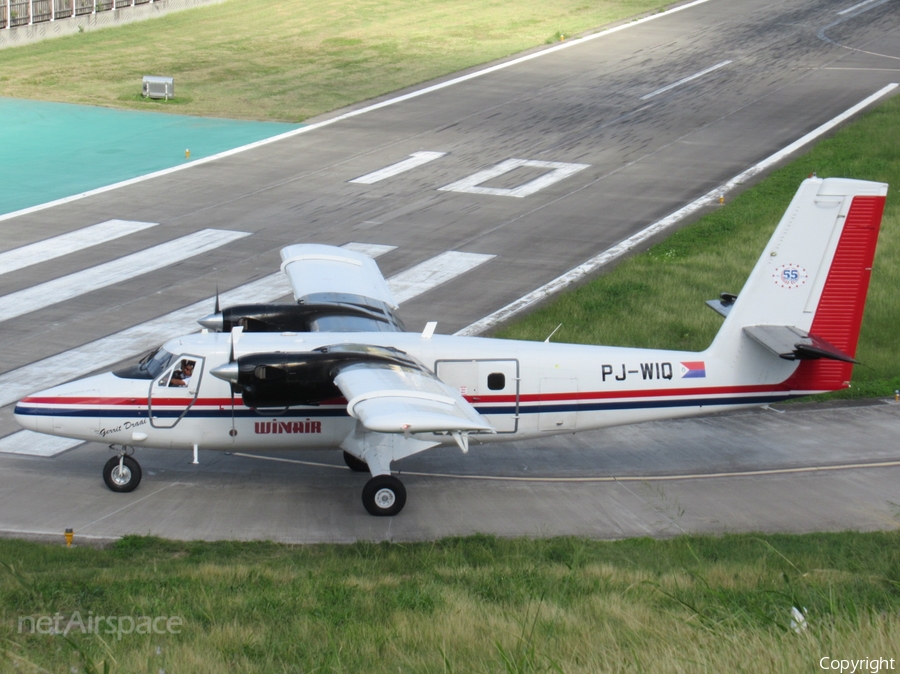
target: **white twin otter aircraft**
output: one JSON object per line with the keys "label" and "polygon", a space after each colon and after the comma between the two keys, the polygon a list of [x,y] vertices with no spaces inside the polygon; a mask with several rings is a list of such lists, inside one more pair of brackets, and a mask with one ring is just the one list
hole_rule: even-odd
{"label": "white twin otter aircraft", "polygon": [[422,333],[405,332],[390,291],[374,260],[361,254],[326,245],[293,245],[281,250],[283,272],[289,277],[297,304],[232,306],[200,320],[203,331],[171,340],[133,366],[61,385],[26,397],[15,408],[16,421],[29,430],[83,440],[111,442],[117,453],[104,467],[104,480],[112,491],[127,492],[138,487],[142,471],[132,455],[134,447],[226,450],[341,449],[351,469],[372,472],[361,498],[372,515],[396,515],[404,507],[407,491],[391,470],[392,462],[439,445],[457,445],[466,453],[471,439],[485,443],[533,438],[651,420],[677,418],[769,404],[803,395],[848,388],[887,189],[885,184],[844,179],[809,179],[803,182],[740,294],[708,303],[726,318],[711,347],[700,353],[436,335],[432,324]]}

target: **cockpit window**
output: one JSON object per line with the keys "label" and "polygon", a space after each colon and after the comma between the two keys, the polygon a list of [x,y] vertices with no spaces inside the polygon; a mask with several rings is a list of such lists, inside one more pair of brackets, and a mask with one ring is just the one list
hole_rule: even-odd
{"label": "cockpit window", "polygon": [[168,367],[174,356],[164,349],[160,348],[145,355],[139,362],[121,369],[113,372],[115,376],[128,379],[154,379]]}

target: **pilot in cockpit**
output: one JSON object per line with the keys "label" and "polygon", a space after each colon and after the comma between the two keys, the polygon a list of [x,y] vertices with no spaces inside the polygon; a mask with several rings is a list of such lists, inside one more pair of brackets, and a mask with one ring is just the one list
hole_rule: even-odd
{"label": "pilot in cockpit", "polygon": [[169,384],[170,387],[187,387],[191,379],[196,361],[184,359],[181,363],[181,367],[173,372]]}

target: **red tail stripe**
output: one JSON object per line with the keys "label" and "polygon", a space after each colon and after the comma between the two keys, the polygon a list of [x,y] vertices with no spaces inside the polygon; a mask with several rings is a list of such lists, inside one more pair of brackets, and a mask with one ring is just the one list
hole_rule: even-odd
{"label": "red tail stripe", "polygon": [[[811,334],[826,340],[851,356],[855,356],[876,247],[886,197],[876,196],[856,196],[851,204],[810,330]],[[852,363],[821,359],[802,362],[786,385],[795,390],[836,390],[847,387],[852,373]]]}

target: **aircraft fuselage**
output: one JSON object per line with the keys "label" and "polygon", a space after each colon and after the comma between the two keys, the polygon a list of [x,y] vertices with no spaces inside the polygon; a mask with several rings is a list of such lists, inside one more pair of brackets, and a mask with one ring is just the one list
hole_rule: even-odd
{"label": "aircraft fuselage", "polygon": [[[755,370],[756,385],[733,386],[733,364],[721,363],[709,353],[578,345],[435,335],[428,339],[417,333],[251,333],[242,335],[236,347],[236,357],[257,353],[304,353],[320,347],[356,343],[394,347],[418,359],[472,404],[498,432],[473,436],[483,443],[575,432],[649,420],[682,417],[774,402],[796,395],[781,385],[796,368],[796,362],[760,357]],[[317,405],[251,409],[243,404],[240,393],[232,396],[230,383],[210,375],[210,370],[230,362],[232,337],[227,333],[202,332],[171,340],[162,347],[172,356],[164,370],[151,378],[130,378],[107,373],[65,384],[27,397],[15,408],[16,419],[25,427],[39,432],[111,444],[161,448],[236,450],[324,448],[337,447],[352,432],[357,421],[347,414],[347,402],[338,395]],[[196,364],[189,382],[175,384],[180,365],[189,360]],[[448,445],[455,442],[450,436],[424,432],[415,437]]]}

